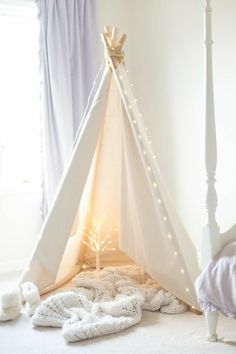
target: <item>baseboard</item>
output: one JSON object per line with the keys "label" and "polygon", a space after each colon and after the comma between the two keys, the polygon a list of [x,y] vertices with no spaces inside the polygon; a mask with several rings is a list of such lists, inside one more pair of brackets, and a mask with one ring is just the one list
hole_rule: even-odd
{"label": "baseboard", "polygon": [[23,259],[18,259],[4,262],[0,262],[0,274],[15,272],[23,270],[27,262],[27,258]]}

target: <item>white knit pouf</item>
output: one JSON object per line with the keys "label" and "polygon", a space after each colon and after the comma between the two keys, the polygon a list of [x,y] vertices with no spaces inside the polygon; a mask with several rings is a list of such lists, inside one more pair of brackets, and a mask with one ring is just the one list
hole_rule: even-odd
{"label": "white knit pouf", "polygon": [[22,295],[26,302],[25,307],[25,311],[27,312],[28,316],[32,316],[36,309],[39,305],[41,301],[40,295],[37,287],[31,282],[25,282],[22,286]]}
{"label": "white knit pouf", "polygon": [[21,296],[19,288],[17,287],[5,293],[1,296],[0,320],[1,321],[15,320],[20,314],[21,310]]}

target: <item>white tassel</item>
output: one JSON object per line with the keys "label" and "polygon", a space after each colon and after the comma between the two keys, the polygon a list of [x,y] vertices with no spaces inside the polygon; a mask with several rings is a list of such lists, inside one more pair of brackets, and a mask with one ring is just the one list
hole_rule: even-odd
{"label": "white tassel", "polygon": [[36,285],[31,282],[27,282],[22,285],[22,293],[24,298],[26,302],[25,307],[25,309],[28,315],[31,316],[33,315],[36,309],[41,302],[40,294]]}
{"label": "white tassel", "polygon": [[5,293],[1,296],[1,302],[0,317],[0,321],[4,321],[13,320],[17,318],[20,314],[21,310],[21,297],[20,290],[17,286],[17,288],[11,290]]}

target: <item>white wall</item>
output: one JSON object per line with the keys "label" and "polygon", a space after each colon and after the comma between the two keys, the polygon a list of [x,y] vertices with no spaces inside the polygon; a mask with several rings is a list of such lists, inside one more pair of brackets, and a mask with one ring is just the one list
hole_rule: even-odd
{"label": "white wall", "polygon": [[[168,185],[178,211],[195,245],[199,248],[201,240],[202,227],[206,220],[205,205],[204,135],[204,29],[203,24],[204,0],[98,0],[99,25],[101,30],[104,24],[112,24],[128,34],[126,48],[127,65],[134,88],[145,123],[149,129],[154,148],[158,156],[160,167]],[[236,132],[236,65],[236,47],[235,43],[236,33],[236,0],[231,0],[212,0],[214,27],[214,64],[216,113],[218,137],[218,152],[219,160],[217,172],[219,203],[217,215],[222,230],[230,226],[236,219],[235,205],[236,197],[236,161],[234,162],[236,147],[234,136]]]}

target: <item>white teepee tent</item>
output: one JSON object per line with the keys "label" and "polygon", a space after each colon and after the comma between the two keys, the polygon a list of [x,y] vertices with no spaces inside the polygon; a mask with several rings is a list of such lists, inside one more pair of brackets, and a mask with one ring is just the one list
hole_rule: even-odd
{"label": "white teepee tent", "polygon": [[195,295],[194,282],[199,272],[195,249],[182,224],[175,210],[151,149],[145,129],[128,81],[123,59],[122,45],[125,39],[125,35],[116,43],[117,32],[114,28],[112,32],[107,29],[103,36],[106,48],[107,64],[96,83],[91,94],[93,98],[87,109],[77,137],[66,169],[50,212],[44,224],[30,261],[21,278],[21,282],[29,280],[34,282],[39,288],[42,294],[68,280],[86,264],[94,265],[97,257],[97,266],[99,266],[101,252],[103,265],[124,263],[132,260],[140,266],[164,288],[192,306],[198,307]]}

